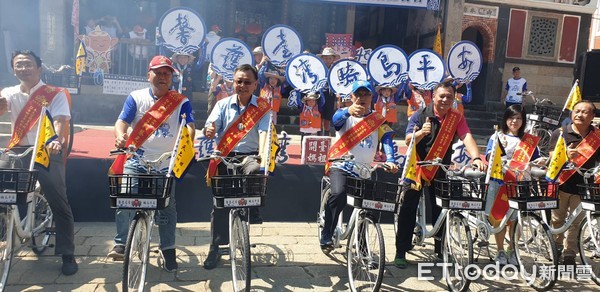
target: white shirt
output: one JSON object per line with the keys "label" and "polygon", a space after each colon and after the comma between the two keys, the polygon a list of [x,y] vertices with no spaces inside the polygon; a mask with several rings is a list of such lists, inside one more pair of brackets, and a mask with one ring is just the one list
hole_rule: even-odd
{"label": "white shirt", "polygon": [[[14,132],[14,126],[18,116],[26,104],[31,94],[21,92],[20,85],[13,86],[3,89],[0,94],[3,97],[7,98],[8,104],[8,109],[10,110],[11,126],[11,132]],[[67,98],[65,93],[61,90],[53,99],[48,108],[50,115],[54,118],[61,116],[66,117],[67,122],[71,118],[70,111]],[[22,146],[29,145],[34,145],[35,141],[36,133],[38,127],[36,122],[36,124],[18,144]],[[30,93],[34,93],[38,89],[45,83],[40,80],[37,85],[31,88]]]}
{"label": "white shirt", "polygon": [[[370,167],[376,153],[378,142],[378,130],[375,130],[368,136],[350,150],[347,154],[354,156],[355,163],[366,168]],[[342,135],[352,128],[358,123],[364,119],[351,116],[346,121],[344,125],[340,130],[336,131],[336,136],[332,146],[337,142]],[[332,164],[332,167],[341,169],[355,176],[365,177],[359,173],[357,168],[351,163],[340,162],[336,162]]]}
{"label": "white shirt", "polygon": [[513,79],[515,78],[510,78],[507,82],[506,89],[507,87],[507,93],[506,100],[507,102],[518,103],[522,103],[522,95],[517,95],[517,93],[520,93],[526,90],[526,79],[524,78],[520,78],[517,80]]}

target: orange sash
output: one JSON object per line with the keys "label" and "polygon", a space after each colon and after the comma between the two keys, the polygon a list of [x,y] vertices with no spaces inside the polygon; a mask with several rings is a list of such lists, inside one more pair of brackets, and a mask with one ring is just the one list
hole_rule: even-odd
{"label": "orange sash", "polygon": [[[185,100],[185,96],[175,91],[169,91],[167,94],[157,100],[147,111],[133,129],[128,138],[125,144],[126,146],[133,145],[137,149],[171,116],[181,103]],[[124,165],[128,155],[122,154],[117,156],[109,169],[109,174],[122,174],[124,169]]]}
{"label": "orange sash", "polygon": [[394,125],[397,121],[397,116],[396,105],[391,96],[389,101],[386,103],[383,102],[383,96],[381,96],[375,104],[375,110],[381,114],[383,115],[384,107],[386,110],[386,114],[384,115],[386,118],[386,122],[394,123]]}
{"label": "orange sash", "polygon": [[[515,151],[509,165],[511,169],[519,168],[520,166],[529,162],[537,146],[540,139],[538,136],[535,136],[525,133]],[[506,186],[506,184],[502,184],[499,189],[491,209],[489,218],[491,222],[495,224],[501,221],[507,212],[509,208]],[[511,182],[518,181],[513,171],[508,170],[504,176],[504,182]]]}
{"label": "orange sash", "polygon": [[380,127],[385,121],[385,117],[378,113],[374,112],[366,117],[344,133],[330,148],[328,155],[328,160],[325,165],[325,174],[327,175],[331,163],[329,159],[337,158],[342,156],[349,152],[349,150],[360,143],[364,139],[370,135]]}
{"label": "orange sash", "polygon": [[29,99],[19,114],[14,124],[14,131],[7,147],[9,149],[18,144],[36,124],[41,114],[41,111],[44,101],[48,106],[58,94],[64,90],[61,88],[47,85],[43,85],[31,94]]}
{"label": "orange sash", "polygon": [[281,101],[281,90],[280,86],[277,86],[273,88],[269,85],[268,84],[264,86],[263,87],[260,92],[260,97],[263,98],[268,99],[272,99],[272,110],[276,112],[279,112]]}
{"label": "orange sash", "polygon": [[304,129],[316,129],[320,130],[321,126],[321,115],[316,105],[311,109],[309,109],[306,105],[300,114],[300,126],[301,130]]}
{"label": "orange sash", "polygon": [[[458,126],[458,124],[462,116],[456,109],[450,109],[446,115],[441,125],[437,136],[432,146],[424,160],[431,160],[437,158],[443,158],[446,154],[452,142]],[[438,166],[428,166],[424,167],[420,167],[423,179],[429,183],[434,177],[438,169]]]}
{"label": "orange sash", "polygon": [[[579,144],[576,148],[577,152],[581,155],[579,155],[571,161],[578,167],[582,167],[589,159],[593,157],[595,152],[600,146],[600,131],[594,128]],[[557,182],[561,185],[565,182],[575,173],[574,169],[570,170],[562,170],[558,178]]]}
{"label": "orange sash", "polygon": [[[227,156],[235,147],[271,109],[268,101],[263,98],[257,98],[257,106],[248,105],[247,109],[234,121],[230,123],[229,127],[222,136],[217,148],[221,153],[222,156]],[[209,165],[206,178],[208,186],[211,182],[210,180],[212,176],[216,175],[218,166],[221,161],[220,159],[211,159]],[[236,125],[243,124],[241,129]]]}

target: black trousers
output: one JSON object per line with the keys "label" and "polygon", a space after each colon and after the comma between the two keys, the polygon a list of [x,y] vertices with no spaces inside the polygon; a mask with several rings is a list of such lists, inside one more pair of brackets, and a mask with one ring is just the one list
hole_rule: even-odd
{"label": "black trousers", "polygon": [[332,236],[337,224],[340,214],[343,210],[347,202],[347,199],[345,191],[347,173],[337,168],[330,168],[329,172],[330,184],[330,195],[326,203],[325,210],[325,221],[322,233],[322,237],[328,236]]}
{"label": "black trousers", "polygon": [[[229,228],[228,223],[229,217],[229,209],[216,209],[214,207],[211,216],[211,233],[212,239],[211,244],[212,246],[225,245],[229,244]],[[259,173],[260,169],[260,164],[256,161],[250,158],[245,164],[240,167],[237,171],[238,174],[255,174]],[[227,169],[225,163],[220,163],[218,167],[218,174],[227,174]],[[251,213],[253,209],[258,210],[255,208],[250,208]]]}
{"label": "black trousers", "polygon": [[[421,191],[416,191],[411,189],[411,190],[406,191],[403,204],[400,209],[399,213],[396,240],[396,253],[401,255],[412,249],[412,243],[414,230],[416,223],[416,217]],[[433,184],[429,186],[423,186],[426,190],[426,198],[428,198],[431,206],[432,222],[434,224],[441,212],[441,208],[435,203],[435,191]],[[444,226],[443,224],[435,235],[435,252],[439,254],[441,251],[441,239],[444,233]]]}

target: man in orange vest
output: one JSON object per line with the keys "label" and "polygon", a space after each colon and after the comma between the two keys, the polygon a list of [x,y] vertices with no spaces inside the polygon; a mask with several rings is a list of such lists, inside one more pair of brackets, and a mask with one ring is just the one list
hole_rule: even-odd
{"label": "man in orange vest", "polygon": [[[462,140],[470,157],[473,157],[472,164],[481,170],[487,168],[480,157],[478,148],[463,115],[451,107],[454,101],[455,90],[450,79],[437,85],[433,91],[433,103],[426,107],[414,113],[409,120],[406,131],[406,144],[409,145],[414,138],[418,160],[429,160],[442,157],[442,163],[447,165],[451,164],[451,146],[456,137]],[[411,189],[405,192],[404,203],[401,207],[398,220],[398,231],[396,235],[396,254],[394,264],[399,268],[406,268],[407,263],[405,256],[406,252],[412,248],[412,240],[417,208],[419,202],[421,191]],[[432,208],[432,216],[434,222],[442,210],[436,205],[433,184],[433,180],[445,174],[436,167],[424,167],[420,169],[422,179],[430,183],[427,187]],[[435,239],[435,251],[441,258],[441,240]],[[435,235],[441,239],[442,229]],[[414,127],[420,129],[413,134]]]}
{"label": "man in orange vest", "polygon": [[[78,266],[74,258],[74,227],[72,210],[67,197],[65,177],[65,157],[61,152],[66,151],[69,139],[68,125],[71,117],[68,98],[64,89],[47,85],[40,79],[42,71],[42,61],[36,54],[30,51],[15,51],[12,55],[11,64],[14,74],[20,81],[19,85],[3,89],[0,94],[0,115],[6,113],[10,108],[13,134],[8,148],[16,152],[23,152],[35,143],[37,125],[41,112],[43,102],[47,103],[47,109],[54,120],[54,127],[58,138],[50,143],[46,147],[50,155],[50,168],[44,168],[36,164],[35,168],[38,172],[38,180],[54,216],[56,228],[56,241],[55,254],[62,254],[62,274],[71,276],[77,272]],[[28,155],[23,161],[28,161],[32,155]]]}
{"label": "man in orange vest", "polygon": [[[562,132],[567,148],[567,158],[578,167],[586,169],[593,168],[600,159],[600,131],[591,125],[595,115],[596,107],[591,101],[581,101],[576,104],[571,112],[571,123],[554,131],[551,137],[550,145],[555,145]],[[562,170],[558,177],[559,189],[558,198],[559,200],[558,209],[552,210],[552,223],[555,228],[563,226],[569,211],[572,213],[580,204],[581,200],[577,185],[584,183],[583,176],[574,170]],[[578,235],[580,223],[583,218],[583,214],[579,214],[581,215],[572,223],[567,232],[566,237],[566,244],[563,254],[563,261],[564,265],[576,265],[575,259],[578,249]],[[565,233],[555,235],[555,241],[559,250],[562,250],[565,239]],[[549,156],[552,157],[552,151]]]}

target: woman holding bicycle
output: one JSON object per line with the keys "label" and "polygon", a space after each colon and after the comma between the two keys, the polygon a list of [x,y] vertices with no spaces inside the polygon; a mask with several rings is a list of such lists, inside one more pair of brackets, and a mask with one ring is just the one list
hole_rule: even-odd
{"label": "woman holding bicycle", "polygon": [[[554,131],[551,137],[550,145],[556,145],[560,135],[562,135],[567,146],[566,153],[568,160],[572,162],[576,167],[587,169],[593,168],[600,159],[600,131],[591,125],[595,115],[596,109],[595,105],[589,101],[580,101],[573,108],[571,112],[571,123]],[[573,169],[571,170],[562,170],[558,176],[557,180],[559,184],[559,208],[552,210],[552,226],[559,227],[564,225],[568,212],[573,212],[579,205],[581,201],[577,186],[584,183],[583,176]],[[563,263],[566,265],[575,265],[575,258],[578,248],[578,233],[583,216],[578,217],[568,229],[566,246],[563,252]],[[562,249],[565,238],[565,234],[558,234],[555,238],[559,251]],[[551,151],[550,158],[554,154]]]}
{"label": "woman holding bicycle", "polygon": [[336,130],[336,140],[328,153],[329,159],[336,158],[346,154],[354,155],[354,162],[335,162],[330,165],[326,164],[326,173],[330,176],[331,188],[331,194],[325,208],[325,221],[321,236],[320,245],[323,252],[328,253],[333,249],[333,234],[339,215],[346,204],[345,188],[346,184],[346,176],[360,176],[355,171],[355,163],[369,165],[373,162],[379,140],[383,143],[386,156],[386,164],[391,172],[395,173],[398,169],[395,163],[392,139],[394,132],[385,122],[385,117],[371,110],[374,89],[368,81],[354,81],[351,96],[353,104],[348,107],[340,109],[334,114],[332,122]]}
{"label": "woman holding bicycle", "polygon": [[[174,71],[171,60],[164,56],[155,56],[151,61],[148,68],[148,79],[151,87],[133,91],[127,98],[118,119],[115,124],[115,147],[122,148],[133,146],[139,154],[149,159],[156,159],[164,153],[172,150],[178,138],[177,130],[181,120],[180,116],[185,115],[186,121],[193,140],[195,131],[194,121],[190,102],[185,96],[171,90],[172,76]],[[159,211],[159,215],[166,217],[168,222],[159,225],[160,247],[162,256],[164,260],[164,269],[169,272],[177,270],[175,243],[175,235],[177,219],[174,192],[173,192],[168,205],[165,209]],[[116,222],[117,234],[114,239],[115,245],[107,256],[116,259],[123,259],[130,221],[135,214],[135,210],[117,209],[115,218]],[[135,156],[125,161],[117,159],[111,168],[112,173],[138,174],[146,172],[146,167]],[[167,172],[168,164],[157,167],[163,173]]]}
{"label": "woman holding bicycle", "polygon": [[[481,160],[477,146],[463,115],[456,110],[452,108],[456,91],[450,78],[436,85],[433,91],[433,103],[412,115],[408,123],[406,137],[406,144],[409,145],[411,140],[415,138],[416,150],[420,160],[430,160],[440,157],[443,164],[451,164],[451,153],[450,148],[455,137],[461,138],[470,157],[473,157],[472,164],[480,170],[485,170],[486,166]],[[407,268],[406,252],[412,248],[413,231],[416,223],[416,213],[421,191],[411,189],[406,191],[403,204],[400,209],[396,239],[396,253],[394,264],[399,268]],[[439,167],[435,166],[421,167],[422,174],[421,178],[427,182],[431,182],[440,175],[444,172],[438,172]],[[432,213],[434,220],[440,215],[441,209],[436,205],[433,184],[429,184],[428,188],[432,209]],[[441,240],[435,239],[435,251],[441,259]],[[441,227],[435,238],[441,238],[443,231]],[[420,129],[413,134],[414,127]]]}
{"label": "woman holding bicycle", "polygon": [[[517,168],[539,157],[539,152],[537,145],[539,141],[539,137],[524,133],[526,113],[524,109],[521,105],[510,105],[505,111],[501,126],[501,131],[494,134],[489,139],[486,151],[487,159],[489,162],[489,156],[493,150],[494,140],[498,139],[504,153],[501,159],[509,161],[510,168]],[[509,209],[506,186],[490,179],[485,211],[492,225],[496,228]],[[496,263],[502,266],[507,264],[518,265],[515,253],[510,251],[505,252],[504,245],[504,240],[506,232],[506,227],[499,232],[495,234],[498,253],[495,259]],[[517,178],[514,172],[508,170],[504,176],[504,181],[510,181],[521,180],[524,178]],[[517,216],[512,216],[511,221],[515,220]],[[510,227],[512,233],[513,223]],[[512,241],[508,246],[512,246]]]}

